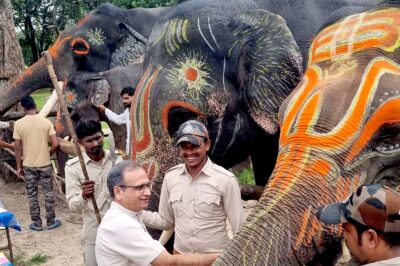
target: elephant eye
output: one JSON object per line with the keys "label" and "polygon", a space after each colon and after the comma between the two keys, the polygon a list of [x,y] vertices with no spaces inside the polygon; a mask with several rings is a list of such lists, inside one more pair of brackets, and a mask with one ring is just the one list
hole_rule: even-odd
{"label": "elephant eye", "polygon": [[82,38],[77,38],[72,41],[71,45],[74,53],[78,55],[85,55],[89,53],[89,50],[90,46],[87,41]]}

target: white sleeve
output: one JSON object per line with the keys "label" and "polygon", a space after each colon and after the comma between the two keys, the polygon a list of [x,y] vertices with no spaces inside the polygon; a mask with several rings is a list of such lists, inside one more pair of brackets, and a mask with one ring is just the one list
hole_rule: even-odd
{"label": "white sleeve", "polygon": [[[106,247],[112,253],[118,256],[126,258],[135,263],[133,264],[147,266],[161,254],[165,249],[159,242],[155,240],[138,224],[132,223],[132,220],[126,218],[126,221],[122,223],[113,225],[109,224],[106,226],[102,227],[97,235],[96,245],[99,244]],[[96,257],[98,254],[98,250],[96,250]],[[121,217],[118,222],[122,222]]]}
{"label": "white sleeve", "polygon": [[123,113],[119,114],[119,115],[111,111],[110,109],[106,108],[105,113],[105,114],[109,120],[119,125],[126,124],[126,116],[125,112],[129,109],[126,109]]}

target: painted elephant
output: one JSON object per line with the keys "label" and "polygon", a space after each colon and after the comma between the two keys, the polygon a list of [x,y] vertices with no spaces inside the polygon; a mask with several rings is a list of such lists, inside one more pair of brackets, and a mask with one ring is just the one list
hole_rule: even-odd
{"label": "painted elephant", "polygon": [[268,174],[264,171],[272,171],[275,163],[279,133],[277,115],[280,105],[299,81],[302,74],[301,57],[300,52],[290,32],[282,18],[267,11],[258,9],[254,2],[234,1],[202,1],[186,2],[158,17],[148,42],[144,64],[144,74],[136,89],[131,109],[132,119],[133,159],[145,162],[149,174],[153,179],[153,192],[150,202],[151,209],[158,209],[158,196],[166,170],[180,161],[178,154],[173,151],[172,138],[175,132],[182,123],[190,119],[200,119],[207,126],[212,143],[209,154],[213,161],[228,168],[251,155],[255,171],[262,168],[264,179],[257,182],[266,182]]}
{"label": "painted elephant", "polygon": [[[250,155],[252,160],[256,183],[265,186],[274,166],[278,149],[277,145],[279,133],[277,114],[280,105],[297,83],[302,73],[300,52],[293,41],[290,30],[297,36],[294,40],[303,47],[308,49],[313,34],[330,14],[343,9],[361,9],[348,1],[312,1],[294,0],[278,4],[274,1],[265,0],[258,3],[244,0],[226,1],[212,1],[204,0],[185,2],[162,13],[158,17],[146,48],[145,67],[146,71],[135,96],[133,112],[133,158],[148,161],[151,175],[157,176],[151,205],[157,206],[157,195],[164,171],[178,162],[177,156],[170,155],[172,137],[179,125],[189,119],[198,118],[205,122],[210,133],[213,145],[209,154],[213,161],[227,168],[242,161]],[[259,7],[276,12],[280,17],[267,12]],[[281,17],[291,26],[288,31]],[[306,19],[298,20],[298,16],[292,14],[297,14]]]}
{"label": "painted elephant", "polygon": [[[346,17],[321,31],[314,40],[310,49],[308,67],[301,82],[281,106],[279,113],[281,124],[281,132],[279,144],[279,153],[275,169],[261,199],[229,246],[220,256],[214,265],[301,265],[315,263],[317,259],[324,265],[332,265],[337,254],[333,246],[340,237],[341,227],[326,227],[317,222],[314,213],[317,207],[324,204],[344,199],[361,184],[382,183],[396,188],[400,183],[400,90],[398,85],[400,81],[400,1],[391,1],[391,4],[386,4],[367,12]],[[329,251],[328,247],[333,248],[332,256],[320,255],[325,251]]]}
{"label": "painted elephant", "polygon": [[[128,87],[136,87],[142,75],[143,68],[142,64],[135,64],[122,67],[116,67],[106,71],[97,73],[89,72],[83,72],[77,73],[69,78],[64,91],[66,103],[70,111],[70,115],[74,125],[81,119],[96,119],[106,121],[109,125],[114,134],[116,148],[124,150],[126,146],[126,129],[125,125],[118,125],[108,120],[106,116],[100,114],[93,104],[104,104],[111,110],[116,113],[122,113],[125,109],[121,101],[120,93],[123,88]],[[69,135],[64,119],[61,124],[63,125],[61,135]]]}
{"label": "painted elephant", "polygon": [[[73,27],[63,32],[49,49],[52,58],[54,69],[59,80],[66,81],[72,76],[76,75],[83,71],[88,72],[102,72],[118,66],[122,66],[131,65],[144,54],[146,43],[156,17],[165,8],[147,9],[139,8],[128,10],[121,9],[110,4],[104,4],[97,9],[91,12],[80,21]],[[4,112],[18,101],[21,97],[30,93],[40,88],[52,86],[44,58],[43,58],[28,68],[12,83],[10,87],[0,93],[0,115]]]}

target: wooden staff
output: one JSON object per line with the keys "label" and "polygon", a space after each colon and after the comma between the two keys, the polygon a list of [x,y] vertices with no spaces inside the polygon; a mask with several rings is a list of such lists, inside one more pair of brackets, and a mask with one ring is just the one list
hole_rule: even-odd
{"label": "wooden staff", "polygon": [[[47,65],[46,65],[54,88],[56,91],[62,111],[62,115],[64,116],[68,129],[73,141],[80,163],[85,180],[89,180],[87,170],[83,158],[82,154],[77,138],[70,116],[67,108],[64,102],[64,98],[60,88],[58,82],[52,63],[51,55],[46,51],[42,54],[46,59]],[[92,194],[91,199],[99,225],[101,221],[101,217],[94,196]]]}

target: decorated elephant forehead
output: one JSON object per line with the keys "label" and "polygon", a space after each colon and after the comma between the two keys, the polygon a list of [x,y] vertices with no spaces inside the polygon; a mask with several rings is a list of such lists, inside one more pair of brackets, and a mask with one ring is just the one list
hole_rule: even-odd
{"label": "decorated elephant forehead", "polygon": [[328,27],[319,34],[313,42],[310,51],[309,64],[327,60],[331,58],[345,58],[355,53],[366,49],[377,48],[387,52],[392,52],[400,46],[400,8],[391,8],[372,12],[368,12],[350,16],[339,22]]}
{"label": "decorated elephant forehead", "polygon": [[214,74],[211,67],[207,61],[207,57],[200,54],[200,52],[191,52],[187,53],[184,53],[177,57],[177,58],[174,62],[170,64],[166,70],[166,78],[175,90],[184,92],[184,94],[193,99],[197,99],[203,94],[205,90],[210,89],[216,84],[212,76]]}

